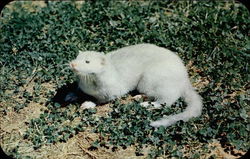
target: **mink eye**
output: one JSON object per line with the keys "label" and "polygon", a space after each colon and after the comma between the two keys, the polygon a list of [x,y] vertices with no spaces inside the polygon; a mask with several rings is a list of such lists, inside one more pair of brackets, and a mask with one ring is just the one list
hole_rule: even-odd
{"label": "mink eye", "polygon": [[86,60],[85,63],[90,63],[90,61]]}

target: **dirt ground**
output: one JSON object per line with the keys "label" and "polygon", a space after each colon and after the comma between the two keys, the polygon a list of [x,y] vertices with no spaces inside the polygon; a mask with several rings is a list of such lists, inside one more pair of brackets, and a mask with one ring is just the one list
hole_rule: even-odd
{"label": "dirt ground", "polygon": [[[131,146],[125,149],[119,148],[115,151],[103,147],[93,150],[88,149],[94,141],[99,138],[99,134],[91,132],[91,127],[86,128],[84,131],[74,136],[64,143],[60,143],[45,145],[34,151],[32,142],[23,138],[23,135],[28,128],[26,122],[29,122],[31,119],[36,118],[48,108],[45,106],[46,100],[41,92],[39,101],[29,103],[29,105],[18,112],[14,111],[12,106],[17,101],[21,102],[17,95],[10,101],[4,101],[0,100],[0,107],[7,107],[6,114],[0,112],[0,143],[2,148],[7,154],[11,151],[18,145],[19,147],[18,152],[24,156],[30,156],[33,158],[60,159],[109,159],[140,159],[145,158],[152,147],[143,147],[142,153],[145,155],[141,156],[135,156],[136,146]],[[213,140],[213,142],[206,145],[197,143],[197,147],[186,147],[182,152],[192,152],[192,150],[198,152],[204,146],[208,147],[210,151],[208,152],[204,152],[200,151],[202,158],[209,158],[213,156],[223,159],[233,159],[237,158],[235,155],[225,152],[225,150],[217,140]],[[207,77],[201,77],[199,74],[200,70],[194,66],[191,60],[187,65],[194,87],[199,90],[207,86],[211,80]],[[25,3],[21,6],[33,12],[35,11],[33,6],[45,7],[47,5],[42,1],[39,2]],[[105,116],[111,109],[109,104],[98,106],[96,116]],[[44,92],[49,89],[51,91],[55,91],[56,86],[51,83],[42,85]],[[31,94],[32,92],[34,84],[32,80],[30,83],[20,90],[28,90]],[[121,103],[127,103],[137,99],[129,95],[126,99],[122,100]],[[234,153],[243,155],[245,152],[233,150]],[[83,1],[75,2],[78,8]],[[6,6],[11,10],[13,2]],[[188,157],[190,153],[184,153],[184,157]],[[81,122],[78,118],[73,122]],[[163,156],[159,158],[166,158],[169,156]],[[6,93],[11,94],[11,91],[6,91]],[[234,94],[232,95],[232,101]]]}
{"label": "dirt ground", "polygon": [[[18,113],[13,110],[13,108],[9,107],[8,108],[7,114],[0,114],[1,118],[0,119],[1,126],[0,128],[1,146],[5,152],[9,152],[14,149],[18,145],[19,147],[18,152],[23,155],[30,156],[36,158],[59,159],[57,158],[72,159],[78,159],[82,158],[91,159],[130,159],[137,158],[135,159],[145,158],[147,154],[152,147],[143,147],[142,153],[145,155],[141,156],[135,156],[136,146],[131,146],[125,149],[119,148],[115,151],[103,147],[93,150],[89,150],[89,148],[94,141],[99,138],[99,134],[91,132],[91,127],[90,127],[71,138],[65,143],[60,143],[45,145],[38,149],[34,151],[31,141],[26,140],[22,137],[28,127],[25,123],[30,121],[31,119],[36,118],[48,108],[44,105],[46,100],[43,96],[45,94],[41,93],[40,96],[41,96],[40,101],[36,102],[32,102],[26,107],[18,112]],[[185,156],[187,157],[191,154],[187,153],[188,152],[196,151],[203,146],[208,146],[211,150],[210,152],[200,152],[202,158],[208,158],[214,155],[217,158],[224,158],[231,159],[238,158],[233,155],[225,152],[220,143],[216,139],[213,142],[207,145],[197,145],[197,147],[189,147],[183,150]],[[195,73],[200,71],[192,65],[192,61],[190,61],[187,66],[187,67],[192,75],[191,80],[197,81],[193,84],[196,88],[201,89],[209,83],[209,79],[205,77],[202,77]],[[111,109],[109,104],[105,104],[107,105],[98,106],[96,116],[105,116]],[[143,97],[143,96],[138,95],[134,97],[130,96],[120,101],[122,104],[128,103]],[[50,83],[42,85],[42,92],[46,92],[48,89],[55,92],[55,85]],[[32,80],[30,83],[22,88],[22,90],[28,90],[31,94],[32,92],[34,84]],[[9,103],[5,103],[1,101],[0,106],[11,104]],[[237,151],[235,149],[236,153],[243,155],[245,152]],[[80,118],[76,118],[73,122],[80,122]],[[159,157],[160,158],[167,158],[167,156]]]}

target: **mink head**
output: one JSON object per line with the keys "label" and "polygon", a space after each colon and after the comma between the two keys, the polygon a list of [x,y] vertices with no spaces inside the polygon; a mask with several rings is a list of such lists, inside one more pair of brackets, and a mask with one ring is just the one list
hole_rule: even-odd
{"label": "mink head", "polygon": [[73,60],[70,62],[70,66],[74,72],[75,72],[80,75],[97,74],[103,72],[106,65],[107,61],[105,54],[99,52],[91,51],[87,51],[85,52],[79,51],[79,55],[77,56],[75,60]]}

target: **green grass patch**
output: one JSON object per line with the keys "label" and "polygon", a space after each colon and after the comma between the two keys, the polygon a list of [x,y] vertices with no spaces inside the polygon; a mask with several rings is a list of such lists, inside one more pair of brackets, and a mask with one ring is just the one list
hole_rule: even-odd
{"label": "green grass patch", "polygon": [[[206,145],[217,139],[225,150],[229,147],[245,152],[250,148],[249,91],[250,31],[250,18],[248,10],[242,5],[233,1],[199,1],[195,2],[185,1],[111,1],[105,0],[95,2],[87,1],[81,4],[73,2],[49,2],[49,5],[42,8],[38,7],[23,7],[31,2],[16,2],[3,10],[3,16],[0,20],[0,63],[1,67],[0,88],[1,116],[5,117],[12,108],[17,113],[33,102],[40,103],[42,98],[46,98],[47,109],[42,112],[39,117],[33,119],[26,123],[27,129],[23,135],[23,139],[31,141],[34,149],[39,149],[41,146],[63,142],[83,131],[87,127],[92,127],[94,132],[100,134],[100,138],[93,143],[92,148],[107,147],[114,149],[125,148],[135,144],[137,155],[143,155],[140,151],[144,145],[153,147],[147,157],[152,158],[159,156],[179,157],[191,153],[188,158],[197,158],[203,153],[187,149],[188,146],[195,147],[199,144],[202,152],[209,153],[210,149]],[[106,52],[126,46],[140,43],[151,43],[168,48],[178,53],[187,65],[191,60],[197,71],[189,72],[194,81],[203,78],[208,79],[207,85],[198,90],[203,98],[204,106],[202,116],[185,123],[181,122],[167,128],[160,127],[156,129],[149,126],[150,120],[155,120],[165,115],[176,113],[183,110],[186,106],[180,99],[173,107],[154,110],[148,110],[139,106],[136,100],[128,104],[121,104],[118,99],[112,103],[110,112],[105,116],[95,116],[96,110],[81,110],[78,103],[63,107],[57,103],[53,103],[52,99],[56,92],[49,89],[43,89],[41,85],[49,83],[57,88],[77,80],[73,73],[64,65],[77,56],[79,50],[93,50]],[[23,157],[17,147],[8,153],[18,157]],[[81,120],[75,124],[71,124],[77,119]]]}

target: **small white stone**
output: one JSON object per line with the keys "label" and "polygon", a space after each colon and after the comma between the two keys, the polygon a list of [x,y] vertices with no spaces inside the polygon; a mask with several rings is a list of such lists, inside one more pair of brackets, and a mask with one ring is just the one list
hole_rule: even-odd
{"label": "small white stone", "polygon": [[138,100],[143,97],[141,96],[143,95],[134,95],[136,96],[132,97],[133,99]]}
{"label": "small white stone", "polygon": [[90,101],[85,101],[85,102],[81,104],[81,108],[84,109],[88,109],[93,108],[97,105],[96,104]]}
{"label": "small white stone", "polygon": [[160,108],[161,106],[162,105],[157,102],[143,102],[139,104],[141,105],[141,106],[146,108],[150,106],[153,106],[155,108]]}
{"label": "small white stone", "polygon": [[144,102],[140,103],[141,106],[146,108],[150,105],[149,102]]}

